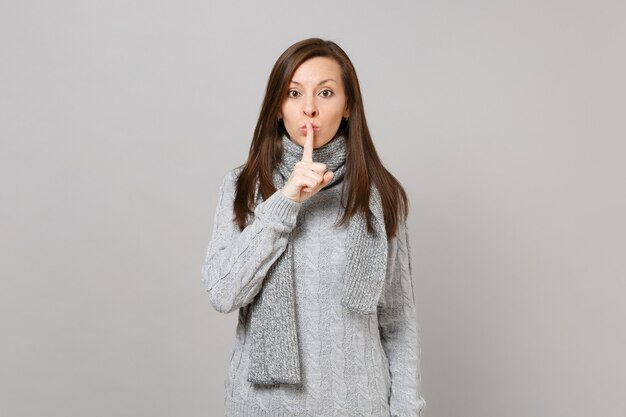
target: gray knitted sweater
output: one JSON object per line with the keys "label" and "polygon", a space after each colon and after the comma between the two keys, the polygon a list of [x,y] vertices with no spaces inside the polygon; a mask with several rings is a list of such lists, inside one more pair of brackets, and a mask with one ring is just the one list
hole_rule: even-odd
{"label": "gray knitted sweater", "polygon": [[[341,305],[342,278],[346,263],[344,244],[348,225],[338,227],[333,224],[342,215],[341,183],[323,190],[301,203],[294,202],[283,195],[280,190],[256,206],[253,221],[241,232],[232,220],[236,178],[240,171],[239,167],[227,173],[220,188],[212,236],[202,268],[202,281],[207,290],[211,304],[219,312],[228,313],[238,309],[239,318],[227,376],[224,381],[226,417],[301,417],[359,416],[384,417],[419,417],[426,403],[420,394],[418,329],[410,260],[410,251],[406,224],[401,224],[398,235],[389,242],[387,276],[376,314],[364,315],[352,312]],[[285,385],[259,386],[248,382],[249,346],[248,336],[251,303],[260,290],[267,271],[286,248],[288,233],[294,232],[294,266],[297,326],[301,353],[302,386]]]}

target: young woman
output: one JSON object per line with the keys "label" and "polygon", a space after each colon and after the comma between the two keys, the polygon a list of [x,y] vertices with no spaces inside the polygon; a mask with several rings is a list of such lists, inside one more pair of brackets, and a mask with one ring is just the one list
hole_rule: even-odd
{"label": "young woman", "polygon": [[236,339],[225,384],[227,416],[375,416],[420,417],[425,402],[419,393],[418,336],[406,220],[409,205],[405,191],[393,175],[381,164],[368,129],[356,72],[346,53],[332,41],[311,38],[292,45],[279,57],[272,70],[246,163],[228,172],[221,185],[213,230],[201,276],[214,309],[226,313],[239,309]]}

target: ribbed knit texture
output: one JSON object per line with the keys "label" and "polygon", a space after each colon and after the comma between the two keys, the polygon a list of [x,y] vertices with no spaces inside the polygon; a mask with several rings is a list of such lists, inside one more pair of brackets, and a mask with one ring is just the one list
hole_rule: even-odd
{"label": "ribbed knit texture", "polygon": [[[235,340],[224,381],[225,395],[224,404],[227,417],[301,417],[318,416],[418,417],[426,404],[420,394],[418,329],[410,261],[410,250],[406,224],[400,223],[398,235],[388,242],[386,275],[382,294],[377,303],[377,314],[362,315],[342,306],[343,274],[348,263],[346,246],[349,225],[335,226],[346,204],[342,200],[340,184],[322,190],[302,203],[293,202],[278,191],[257,206],[250,224],[241,232],[232,220],[236,180],[242,167],[238,167],[227,173],[221,184],[211,238],[202,267],[202,279],[212,306],[221,313],[238,312]],[[268,271],[286,249],[290,234],[294,253],[294,291],[302,378],[300,385],[280,384],[265,386],[249,382],[251,335],[251,307],[262,286]]]}
{"label": "ribbed knit texture", "polygon": [[[260,292],[252,306],[251,327],[251,362],[248,381],[259,384],[270,385],[279,383],[286,384],[301,384],[300,357],[298,346],[298,331],[296,327],[292,238],[290,233],[286,250],[269,270]],[[362,314],[374,314],[384,284],[387,252],[387,241],[381,202],[374,186],[369,204],[374,215],[373,220],[375,233],[369,235],[363,215],[353,216],[349,222],[347,239],[345,244],[348,255],[348,262],[343,278],[344,285],[342,303],[345,307]],[[312,161],[325,163],[328,170],[334,171],[334,175],[327,188],[340,183],[344,176],[346,151],[344,138],[340,136],[334,138],[322,147],[313,150]],[[284,135],[282,141],[283,146],[282,159],[274,173],[274,182],[277,189],[281,189],[291,174],[297,162],[302,159],[303,147],[293,142]]]}

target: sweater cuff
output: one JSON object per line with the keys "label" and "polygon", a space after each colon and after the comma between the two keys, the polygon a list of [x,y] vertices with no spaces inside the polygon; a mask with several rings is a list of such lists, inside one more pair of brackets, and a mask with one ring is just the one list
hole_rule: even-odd
{"label": "sweater cuff", "polygon": [[[279,189],[262,203],[262,213],[268,217],[279,221],[290,227],[295,227],[298,213],[302,206],[302,202],[295,202],[284,195],[280,189]],[[261,209],[261,205],[257,206]]]}

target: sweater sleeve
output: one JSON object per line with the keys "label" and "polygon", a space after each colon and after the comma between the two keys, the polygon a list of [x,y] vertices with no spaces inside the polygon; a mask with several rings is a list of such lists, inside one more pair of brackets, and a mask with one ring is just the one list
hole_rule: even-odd
{"label": "sweater sleeve", "polygon": [[421,417],[426,403],[420,393],[420,384],[421,378],[419,366],[419,359],[420,351],[418,338],[419,332],[416,315],[416,307],[414,298],[407,224],[402,222],[399,226],[399,232],[389,243],[388,253],[387,280],[383,294],[383,303],[378,308],[378,319],[382,345],[388,360],[391,380],[391,389],[389,402],[391,417]]}
{"label": "sweater sleeve", "polygon": [[262,287],[263,280],[270,267],[286,249],[289,234],[295,226],[298,212],[302,204],[291,200],[279,190],[255,207],[253,219],[241,232],[233,220],[233,203],[235,194],[236,180],[239,168],[235,168],[226,175],[221,185],[214,220],[213,232],[201,270],[202,282],[208,293],[211,304],[218,312],[229,313],[251,302]]}

